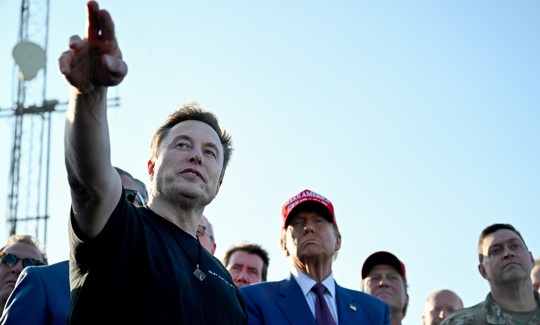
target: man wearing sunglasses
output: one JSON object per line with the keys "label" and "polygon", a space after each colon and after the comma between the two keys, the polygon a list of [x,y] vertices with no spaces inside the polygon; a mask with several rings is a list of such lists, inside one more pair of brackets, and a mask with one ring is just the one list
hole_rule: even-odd
{"label": "man wearing sunglasses", "polygon": [[7,300],[14,288],[20,273],[26,266],[43,265],[47,264],[47,258],[45,253],[41,248],[40,242],[35,238],[29,235],[13,235],[8,238],[7,242],[0,250],[0,316]]}
{"label": "man wearing sunglasses", "polygon": [[121,181],[124,189],[124,195],[126,199],[137,207],[141,207],[145,205],[148,200],[148,196],[146,187],[144,183],[134,177],[128,172],[118,167],[114,167],[120,176]]}
{"label": "man wearing sunglasses", "polygon": [[[69,264],[67,260],[43,267],[28,267],[22,271],[16,284],[4,307],[4,311],[0,319],[0,325],[66,325],[68,316],[70,299],[69,278]],[[145,185],[123,169],[115,167],[121,179],[125,194],[125,199],[135,206],[143,206],[147,200],[147,194]],[[14,258],[7,254],[5,259],[0,252],[0,261],[5,262],[10,265],[14,264]],[[23,267],[37,265],[40,261],[24,259]]]}
{"label": "man wearing sunglasses", "polygon": [[[71,36],[68,48],[59,59],[60,70],[73,88],[65,126],[65,159],[72,200],[69,232],[71,252],[70,262],[71,300],[69,323],[76,324],[247,324],[247,317],[243,296],[233,283],[231,276],[220,261],[203,248],[197,238],[197,226],[206,206],[212,201],[219,191],[232,150],[231,138],[219,125],[216,116],[203,110],[196,104],[185,105],[170,115],[163,125],[158,128],[151,142],[151,152],[147,167],[151,185],[148,203],[139,209],[123,199],[121,181],[111,164],[111,150],[107,117],[107,89],[120,83],[128,72],[119,49],[111,16],[94,1],[89,1],[87,5],[88,13],[87,37]],[[149,115],[159,110],[149,109]]]}

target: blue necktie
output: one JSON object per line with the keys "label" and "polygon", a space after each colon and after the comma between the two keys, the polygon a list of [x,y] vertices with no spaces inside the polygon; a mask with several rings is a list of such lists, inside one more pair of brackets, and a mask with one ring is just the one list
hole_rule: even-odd
{"label": "blue necktie", "polygon": [[311,288],[316,294],[315,308],[316,312],[316,320],[318,325],[334,325],[336,324],[324,297],[324,294],[327,289],[322,283],[318,283]]}

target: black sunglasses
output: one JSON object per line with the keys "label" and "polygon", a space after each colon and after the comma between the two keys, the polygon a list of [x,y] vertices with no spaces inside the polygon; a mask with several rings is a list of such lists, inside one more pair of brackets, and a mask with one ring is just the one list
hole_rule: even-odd
{"label": "black sunglasses", "polygon": [[145,204],[145,202],[141,195],[138,191],[130,189],[124,189],[125,195],[125,197],[128,201],[132,203],[136,203],[135,199],[136,200],[138,200],[139,205],[144,206]]}
{"label": "black sunglasses", "polygon": [[39,266],[44,265],[46,264],[36,259],[28,258],[22,259],[20,258],[16,255],[8,253],[0,252],[0,264],[2,265],[9,266],[13,266],[17,264],[20,259],[22,262],[23,267],[34,266]]}

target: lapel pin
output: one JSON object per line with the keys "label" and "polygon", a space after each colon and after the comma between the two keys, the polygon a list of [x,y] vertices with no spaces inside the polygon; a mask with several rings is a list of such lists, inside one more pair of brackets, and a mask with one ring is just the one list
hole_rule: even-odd
{"label": "lapel pin", "polygon": [[351,304],[349,306],[351,310],[356,311],[357,311],[357,310],[356,306],[355,306]]}

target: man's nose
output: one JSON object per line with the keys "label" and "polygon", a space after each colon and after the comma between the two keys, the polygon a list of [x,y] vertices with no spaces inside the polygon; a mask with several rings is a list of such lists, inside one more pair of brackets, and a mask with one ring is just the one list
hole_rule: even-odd
{"label": "man's nose", "polygon": [[441,309],[438,315],[439,318],[441,319],[445,319],[447,315],[447,313],[445,309],[443,309],[445,308]]}
{"label": "man's nose", "polygon": [[512,250],[506,247],[505,246],[504,251],[503,258],[507,258],[514,257],[514,254]]}
{"label": "man's nose", "polygon": [[193,149],[193,150],[189,158],[189,161],[194,163],[197,164],[201,164],[202,162],[202,151],[199,149]]}
{"label": "man's nose", "polygon": [[19,260],[18,260],[16,264],[11,267],[11,272],[13,273],[20,274],[24,268],[23,264],[23,260],[21,259]]}
{"label": "man's nose", "polygon": [[241,280],[247,283],[248,282],[248,278],[245,269],[244,271],[243,269],[239,271],[237,277],[238,280]]}
{"label": "man's nose", "polygon": [[308,219],[308,220],[305,221],[304,228],[304,232],[306,233],[315,231],[314,230],[314,223],[313,221]]}

